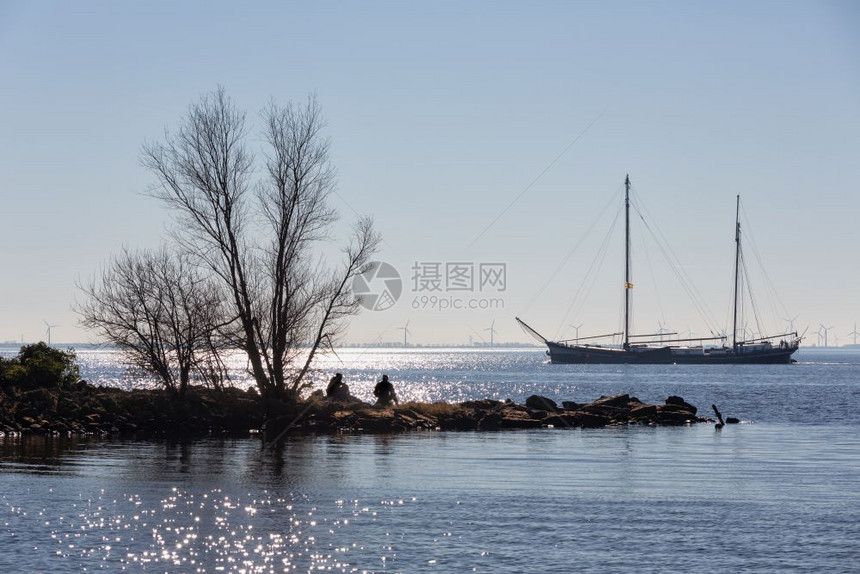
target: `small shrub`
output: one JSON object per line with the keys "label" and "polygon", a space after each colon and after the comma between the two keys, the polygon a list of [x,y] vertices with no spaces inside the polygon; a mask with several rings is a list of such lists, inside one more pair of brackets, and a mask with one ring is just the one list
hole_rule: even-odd
{"label": "small shrub", "polygon": [[76,382],[80,379],[78,366],[75,362],[76,356],[73,350],[64,351],[52,348],[42,342],[21,347],[17,357],[7,360],[0,360],[0,383],[4,386],[15,386],[26,389],[41,388],[62,388]]}

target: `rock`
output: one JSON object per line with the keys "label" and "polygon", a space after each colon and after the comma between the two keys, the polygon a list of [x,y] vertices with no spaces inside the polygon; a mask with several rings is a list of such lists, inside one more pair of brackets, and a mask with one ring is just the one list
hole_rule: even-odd
{"label": "rock", "polygon": [[577,411],[573,416],[577,426],[580,426],[584,428],[598,428],[606,426],[610,423],[610,419],[607,417],[582,411]]}
{"label": "rock", "polygon": [[491,411],[483,415],[479,420],[477,426],[477,430],[497,430],[500,428],[503,417],[500,412]]}
{"label": "rock", "polygon": [[378,432],[391,430],[394,419],[391,411],[379,410],[381,411],[368,410],[364,410],[355,413],[354,428]]}
{"label": "rock", "polygon": [[545,417],[541,422],[544,426],[551,426],[555,428],[574,428],[579,426],[576,415],[571,414],[556,414]]}
{"label": "rock", "polygon": [[592,402],[591,405],[599,406],[622,407],[627,407],[630,401],[630,398],[628,394],[615,394],[617,395],[606,396],[602,396],[598,399]]}
{"label": "rock", "polygon": [[489,399],[483,399],[479,400],[467,401],[459,403],[459,405],[467,409],[478,410],[489,410],[494,408],[503,404],[501,401]]}
{"label": "rock", "polygon": [[555,412],[559,411],[559,407],[554,400],[538,395],[532,395],[527,398],[525,403],[527,407],[534,409],[551,412]]}
{"label": "rock", "polygon": [[670,412],[687,413],[689,416],[694,417],[696,413],[688,408],[692,405],[685,406],[673,404],[667,404],[663,405],[659,405],[661,411]]}
{"label": "rock", "polygon": [[438,418],[438,425],[441,430],[448,430],[459,431],[474,430],[478,429],[479,419],[466,413],[457,414]]}
{"label": "rock", "polygon": [[394,412],[396,419],[406,427],[404,428],[433,428],[437,426],[437,421],[432,418],[408,409],[395,409]]}
{"label": "rock", "polygon": [[65,422],[61,421],[55,421],[49,425],[52,431],[60,433],[65,433],[69,430]]}
{"label": "rock", "polygon": [[542,420],[532,418],[526,414],[526,416],[520,416],[518,411],[507,413],[504,414],[499,424],[500,428],[517,429],[539,428],[543,426]]}
{"label": "rock", "polygon": [[669,396],[665,401],[665,405],[675,405],[683,407],[690,412],[695,415],[697,412],[697,408],[694,406],[688,403],[682,398],[678,396]]}
{"label": "rock", "polygon": [[609,424],[614,423],[624,423],[628,421],[630,417],[630,410],[626,407],[618,407],[592,403],[584,405],[576,412],[581,413],[585,413],[607,419]]}
{"label": "rock", "polygon": [[642,404],[635,407],[630,410],[629,414],[631,418],[636,417],[651,416],[655,415],[658,411],[658,406],[650,404]]}
{"label": "rock", "polygon": [[673,405],[665,405],[658,409],[658,413],[655,417],[655,422],[660,424],[677,425],[681,425],[696,421],[695,415],[686,410],[676,410],[666,407],[673,407]]}
{"label": "rock", "polygon": [[578,411],[612,418],[627,418],[631,410],[626,407],[618,407],[594,403],[582,405]]}
{"label": "rock", "polygon": [[572,401],[562,401],[562,405],[563,409],[567,410],[571,410],[573,411],[578,410],[581,406],[580,404]]}

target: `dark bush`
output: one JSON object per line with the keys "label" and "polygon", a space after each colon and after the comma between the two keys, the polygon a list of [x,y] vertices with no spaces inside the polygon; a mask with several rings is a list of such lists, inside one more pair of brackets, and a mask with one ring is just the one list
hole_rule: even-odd
{"label": "dark bush", "polygon": [[80,379],[75,352],[71,349],[64,351],[50,347],[43,342],[23,346],[15,358],[4,360],[0,358],[0,383],[4,386],[15,386],[26,389],[43,388],[62,388],[76,382]]}

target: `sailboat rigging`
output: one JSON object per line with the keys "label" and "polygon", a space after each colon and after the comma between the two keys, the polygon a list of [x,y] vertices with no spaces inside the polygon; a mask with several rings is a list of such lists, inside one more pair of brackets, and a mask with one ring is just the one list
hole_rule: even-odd
{"label": "sailboat rigging", "polygon": [[[741,286],[741,246],[740,195],[737,196],[736,211],[732,327],[731,346],[726,345],[726,336],[675,340],[673,345],[663,344],[662,337],[666,332],[637,335],[630,333],[631,315],[631,293],[633,286],[631,281],[630,232],[630,175],[625,178],[624,210],[625,214],[624,304],[622,332],[578,338],[574,340],[551,341],[542,336],[518,317],[517,322],[530,334],[548,346],[547,353],[552,363],[626,364],[630,363],[653,364],[730,364],[734,363],[751,364],[775,364],[792,362],[791,355],[797,351],[802,338],[794,332],[771,337],[738,338],[739,301]],[[617,336],[623,337],[620,346],[594,344],[590,341]],[[714,344],[706,345],[705,341],[722,341],[721,345]],[[780,338],[779,344],[773,344],[771,339]],[[695,342],[699,344],[682,344]]]}

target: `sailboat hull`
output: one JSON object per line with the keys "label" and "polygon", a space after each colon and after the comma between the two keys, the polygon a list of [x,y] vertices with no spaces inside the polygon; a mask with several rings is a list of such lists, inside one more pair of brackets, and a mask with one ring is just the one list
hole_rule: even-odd
{"label": "sailboat hull", "polygon": [[788,364],[792,362],[791,355],[798,350],[796,346],[767,347],[756,349],[741,349],[737,351],[728,348],[710,349],[681,349],[670,347],[634,347],[626,349],[579,345],[568,345],[547,341],[550,362],[556,364]]}
{"label": "sailboat hull", "polygon": [[547,341],[548,351],[551,363],[586,364],[659,364],[671,363],[671,351],[668,347],[645,349],[627,350],[603,347],[568,345]]}

